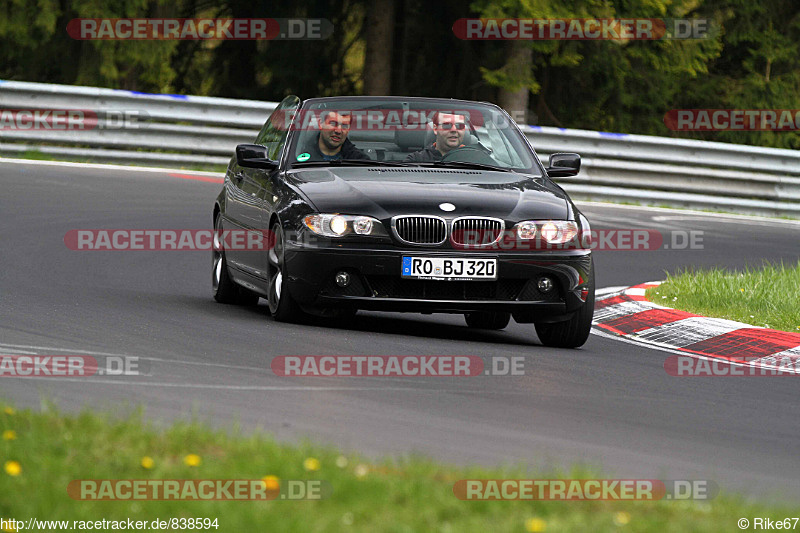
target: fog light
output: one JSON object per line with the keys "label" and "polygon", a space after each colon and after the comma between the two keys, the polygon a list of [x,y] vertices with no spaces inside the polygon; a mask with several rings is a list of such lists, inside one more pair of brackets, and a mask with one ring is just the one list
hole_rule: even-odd
{"label": "fog light", "polygon": [[335,279],[336,284],[341,287],[347,287],[351,281],[350,274],[346,272],[340,272],[336,274]]}
{"label": "fog light", "polygon": [[542,277],[538,280],[538,284],[537,284],[539,291],[546,294],[552,291],[554,287],[553,281],[548,277]]}

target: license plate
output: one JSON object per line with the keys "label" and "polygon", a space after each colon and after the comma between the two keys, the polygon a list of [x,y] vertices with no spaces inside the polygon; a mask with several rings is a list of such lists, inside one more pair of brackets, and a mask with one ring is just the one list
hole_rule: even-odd
{"label": "license plate", "polygon": [[403,278],[418,279],[428,279],[447,280],[451,279],[462,280],[497,280],[497,259],[423,257],[403,256],[401,275]]}

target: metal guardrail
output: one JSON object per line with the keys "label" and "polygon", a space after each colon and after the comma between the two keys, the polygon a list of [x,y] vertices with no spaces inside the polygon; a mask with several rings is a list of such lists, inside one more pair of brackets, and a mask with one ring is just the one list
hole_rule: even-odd
{"label": "metal guardrail", "polygon": [[[544,161],[553,152],[576,152],[582,155],[583,167],[579,176],[557,180],[574,198],[667,205],[781,216],[800,217],[800,151],[681,139],[531,126],[522,126],[523,131]],[[96,128],[85,130],[12,129],[3,127],[0,114],[0,156],[13,157],[34,151],[58,158],[167,166],[226,165],[236,144],[251,141],[277,103],[194,96],[149,94],[119,90],[10,81],[0,81],[0,113],[5,109],[69,109],[100,113],[100,118]],[[113,123],[126,112],[137,119],[135,127],[120,128]]]}

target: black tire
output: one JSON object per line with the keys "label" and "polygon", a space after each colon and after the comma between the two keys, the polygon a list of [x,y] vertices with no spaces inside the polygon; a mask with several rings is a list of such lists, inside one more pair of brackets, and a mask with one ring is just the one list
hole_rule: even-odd
{"label": "black tire", "polygon": [[221,241],[218,237],[222,231],[221,216],[219,215],[215,218],[214,231],[214,243],[212,249],[212,291],[215,300],[220,303],[247,306],[252,306],[258,304],[259,296],[245,288],[240,286],[233,281],[229,274],[224,248]]}
{"label": "black tire", "polygon": [[284,248],[284,235],[280,223],[276,222],[271,229],[274,242],[268,253],[269,271],[269,292],[268,303],[270,311],[275,320],[282,322],[295,322],[303,319],[306,315],[292,297],[287,287]]}
{"label": "black tire", "polygon": [[542,344],[549,347],[568,348],[576,348],[582,346],[588,338],[591,330],[594,310],[595,296],[594,276],[592,272],[592,280],[586,301],[570,320],[554,323],[535,323],[536,332]]}
{"label": "black tire", "polygon": [[465,319],[468,326],[472,328],[479,329],[502,330],[508,325],[511,317],[511,314],[507,312],[477,312],[465,314]]}

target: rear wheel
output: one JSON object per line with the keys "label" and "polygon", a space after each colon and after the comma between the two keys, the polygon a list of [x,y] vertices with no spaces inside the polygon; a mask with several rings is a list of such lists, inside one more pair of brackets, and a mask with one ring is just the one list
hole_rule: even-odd
{"label": "rear wheel", "polygon": [[305,314],[292,297],[287,288],[287,277],[285,263],[285,243],[283,231],[280,223],[276,222],[271,229],[274,242],[268,253],[269,269],[269,293],[268,301],[270,312],[277,321],[288,322],[299,321]]}
{"label": "rear wheel", "polygon": [[536,332],[543,345],[551,347],[568,348],[574,348],[582,346],[587,340],[591,330],[593,317],[595,297],[594,277],[592,273],[592,280],[586,302],[575,314],[572,318],[566,321],[554,323],[535,323]]}
{"label": "rear wheel", "polygon": [[215,300],[220,303],[250,306],[257,304],[259,297],[258,295],[236,284],[229,275],[227,263],[221,238],[222,230],[221,214],[215,218],[212,254],[212,291]]}
{"label": "rear wheel", "polygon": [[483,329],[500,330],[505,328],[509,323],[511,316],[509,312],[477,312],[465,314],[465,319],[468,326],[477,329]]}

